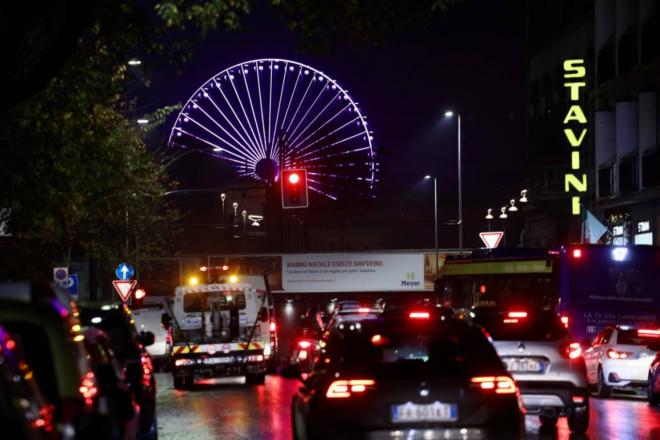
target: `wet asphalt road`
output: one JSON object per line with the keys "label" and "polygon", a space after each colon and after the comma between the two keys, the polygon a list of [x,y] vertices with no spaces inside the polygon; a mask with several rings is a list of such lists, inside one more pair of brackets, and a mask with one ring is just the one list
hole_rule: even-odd
{"label": "wet asphalt road", "polygon": [[[160,440],[192,439],[291,439],[290,412],[291,397],[300,385],[297,381],[276,376],[267,376],[266,386],[245,386],[240,379],[227,384],[200,383],[191,391],[178,391],[173,388],[171,374],[160,372],[157,376],[158,386],[158,413],[159,435]],[[539,432],[539,423],[535,417],[528,416],[526,422],[528,439],[651,440],[660,440],[660,409],[651,407],[642,399],[623,397],[604,400],[591,398],[591,421],[588,436],[571,436],[564,418],[560,420],[556,430],[551,432]]]}

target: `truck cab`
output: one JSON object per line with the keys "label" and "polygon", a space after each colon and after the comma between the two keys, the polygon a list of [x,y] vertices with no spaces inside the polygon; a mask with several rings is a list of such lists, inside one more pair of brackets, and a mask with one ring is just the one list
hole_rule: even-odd
{"label": "truck cab", "polygon": [[191,286],[180,286],[175,289],[175,297],[171,308],[173,345],[172,352],[172,369],[175,388],[185,388],[193,385],[195,379],[221,377],[245,376],[247,384],[264,384],[267,362],[275,349],[274,317],[272,301],[264,285],[260,285],[260,277],[245,277],[238,282],[224,282]]}

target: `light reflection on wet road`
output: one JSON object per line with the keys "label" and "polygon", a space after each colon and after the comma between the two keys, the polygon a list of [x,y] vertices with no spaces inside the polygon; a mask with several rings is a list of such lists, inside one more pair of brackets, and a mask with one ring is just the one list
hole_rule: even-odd
{"label": "light reflection on wet road", "polygon": [[[171,374],[159,373],[157,377],[158,383],[158,414],[159,436],[160,440],[192,439],[291,439],[290,414],[291,397],[299,387],[298,381],[268,375],[265,386],[244,385],[241,380],[223,384],[200,384],[190,391],[178,391],[173,388]],[[556,430],[549,432],[540,431],[538,420],[534,417],[527,417],[526,426],[529,439],[588,440],[660,440],[660,409],[649,407],[644,400],[631,398],[601,399],[591,398],[591,421],[588,436],[571,436],[564,418],[560,419]]]}

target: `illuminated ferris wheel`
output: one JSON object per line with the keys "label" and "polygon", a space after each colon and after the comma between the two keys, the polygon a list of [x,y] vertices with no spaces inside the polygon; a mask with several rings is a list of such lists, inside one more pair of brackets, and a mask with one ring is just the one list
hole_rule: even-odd
{"label": "illuminated ferris wheel", "polygon": [[294,61],[279,59],[259,59],[241,63],[228,68],[213,76],[192,95],[180,112],[170,133],[169,146],[192,149],[229,162],[238,175],[250,177],[265,182],[276,182],[281,168],[304,167],[308,173],[309,189],[334,200],[349,191],[354,194],[372,194],[376,184],[378,171],[372,133],[368,128],[366,118],[346,91],[335,81],[316,69]]}

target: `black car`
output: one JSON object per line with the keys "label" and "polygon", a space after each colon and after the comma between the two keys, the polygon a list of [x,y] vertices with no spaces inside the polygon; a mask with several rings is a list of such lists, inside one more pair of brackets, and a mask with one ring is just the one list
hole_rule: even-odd
{"label": "black car", "polygon": [[32,369],[22,356],[21,349],[13,338],[0,326],[0,420],[3,435],[9,438],[38,439],[51,439],[56,438],[54,406],[45,399],[35,380]]}
{"label": "black car", "polygon": [[153,364],[150,356],[144,347],[153,343],[153,333],[145,332],[138,334],[135,328],[130,311],[126,305],[114,304],[103,304],[81,303],[80,308],[80,321],[83,326],[93,326],[102,330],[110,339],[114,353],[119,362],[122,378],[128,385],[140,410],[139,419],[139,434],[141,439],[157,439],[156,403],[156,385],[153,373]]}
{"label": "black car", "polygon": [[336,327],[322,340],[320,355],[313,369],[292,401],[292,418],[294,439],[341,438],[480,438],[515,439],[524,436],[524,411],[516,385],[505,369],[481,328],[464,321],[442,318],[432,309],[414,309],[403,312],[385,313],[381,318],[342,328]]}

